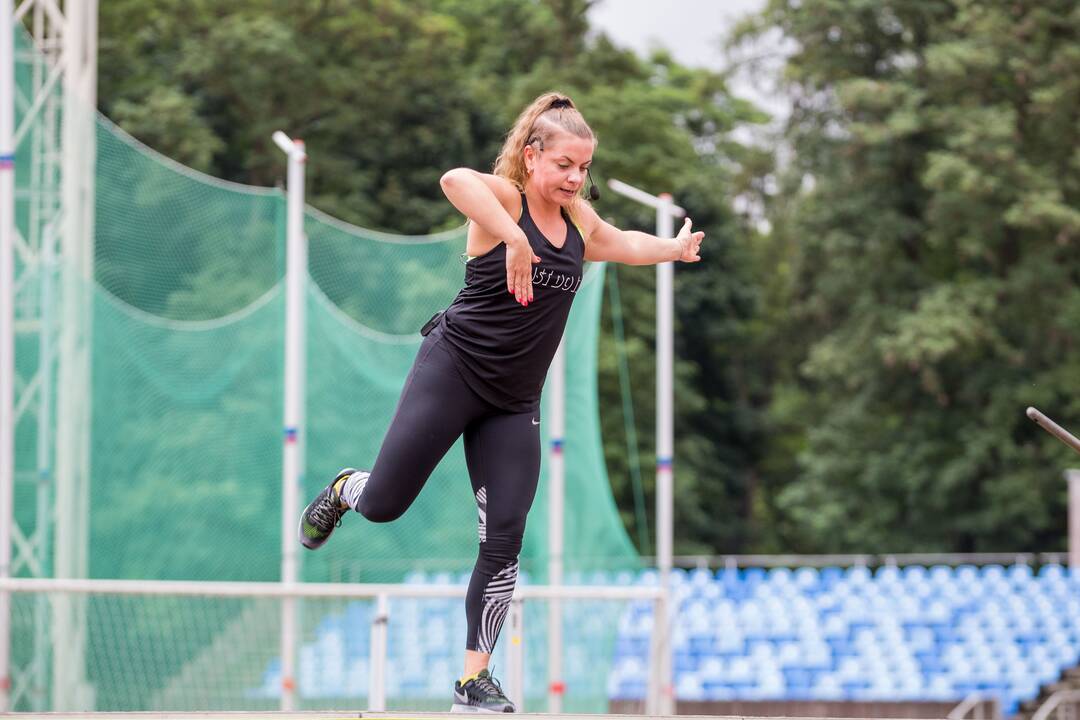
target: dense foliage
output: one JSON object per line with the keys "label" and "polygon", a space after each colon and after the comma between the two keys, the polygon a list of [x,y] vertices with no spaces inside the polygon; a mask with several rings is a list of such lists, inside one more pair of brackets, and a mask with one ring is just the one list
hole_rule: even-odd
{"label": "dense foliage", "polygon": [[1080,412],[1076,381],[1080,376],[1080,155],[1077,151],[1080,110],[1080,8],[1074,2],[992,2],[965,0],[811,0],[774,2],[741,29],[742,40],[777,27],[795,43],[784,72],[793,111],[784,138],[794,152],[778,174],[780,190],[768,200],[773,232],[762,241],[764,301],[756,355],[767,368],[762,379],[769,513],[781,548],[828,551],[990,551],[1062,549],[1066,490],[1061,471],[1076,458],[1025,420],[1024,407],[1034,403],[1076,427]]}

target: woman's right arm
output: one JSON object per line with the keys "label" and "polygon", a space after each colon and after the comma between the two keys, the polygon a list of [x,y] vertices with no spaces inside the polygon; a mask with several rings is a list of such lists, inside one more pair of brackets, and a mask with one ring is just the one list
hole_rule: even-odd
{"label": "woman's right arm", "polygon": [[502,177],[479,173],[467,168],[456,168],[445,173],[440,180],[440,184],[448,200],[481,230],[494,240],[503,242],[507,245],[506,262],[508,291],[513,294],[518,302],[525,306],[533,299],[532,278],[532,265],[541,261],[534,254],[526,236],[515,220],[520,213],[520,196],[514,186]]}
{"label": "woman's right arm", "polygon": [[468,168],[455,168],[445,173],[440,181],[443,192],[451,203],[467,217],[492,236],[502,241],[524,239],[524,235],[511,214],[512,208],[520,205],[520,199],[514,186],[502,177],[480,173]]}

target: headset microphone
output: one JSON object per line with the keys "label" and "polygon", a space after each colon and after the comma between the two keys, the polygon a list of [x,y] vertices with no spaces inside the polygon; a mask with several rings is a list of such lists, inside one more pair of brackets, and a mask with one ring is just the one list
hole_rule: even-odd
{"label": "headset microphone", "polygon": [[600,198],[600,193],[591,176],[591,169],[587,169],[587,174],[590,185],[588,192],[588,197],[590,201],[595,202]]}

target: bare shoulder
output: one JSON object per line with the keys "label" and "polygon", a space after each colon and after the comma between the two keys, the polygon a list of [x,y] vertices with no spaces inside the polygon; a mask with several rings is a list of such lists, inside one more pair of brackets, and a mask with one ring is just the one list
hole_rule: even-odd
{"label": "bare shoulder", "polygon": [[573,217],[574,222],[578,225],[584,236],[584,240],[587,242],[594,236],[601,220],[598,214],[588,201],[584,199],[580,199],[574,208]]}

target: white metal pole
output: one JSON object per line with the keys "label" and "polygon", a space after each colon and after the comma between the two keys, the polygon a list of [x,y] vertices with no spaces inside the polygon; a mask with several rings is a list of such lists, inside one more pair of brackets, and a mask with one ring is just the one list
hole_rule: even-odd
{"label": "white metal pole", "polygon": [[[655,618],[654,632],[659,631],[660,647],[660,714],[674,715],[673,666],[669,636],[670,595],[673,543],[673,289],[674,262],[665,262],[657,265],[656,301],[657,326],[656,331],[656,394],[657,417],[656,424],[656,448],[657,558],[661,587],[665,590],[662,616]],[[665,193],[658,196],[661,202],[657,209],[656,235],[660,238],[674,237],[673,228],[672,195]]]}
{"label": "white metal pole", "polygon": [[[279,130],[273,134],[274,142],[288,155],[285,339],[282,508],[282,558],[281,581],[286,585],[298,582],[298,540],[295,533],[298,520],[298,496],[303,474],[305,369],[307,245],[304,229],[304,165],[307,158],[302,141],[290,139]],[[296,661],[297,619],[295,598],[286,598],[282,600],[281,667],[281,711],[289,711],[295,709],[296,689]]]}
{"label": "white metal pole", "polygon": [[[563,452],[565,432],[565,337],[560,342],[549,370],[551,406],[551,415],[549,427],[550,443],[549,470],[550,485],[549,492],[549,560],[548,585],[559,588],[563,584],[565,460]],[[565,686],[562,676],[562,655],[563,647],[561,602],[556,598],[549,601],[548,638],[548,713],[560,713]]]}
{"label": "white metal pole", "polygon": [[[38,414],[36,520],[34,535],[44,571],[49,550],[53,487],[52,456],[52,439],[53,417],[52,408],[53,384],[53,320],[55,257],[53,225],[45,225],[41,240],[40,292],[39,371],[41,379]],[[49,596],[38,596],[34,619],[35,633],[32,673],[34,679],[30,709],[39,712],[46,710],[45,692],[47,685],[46,672]]]}
{"label": "white metal pole", "polygon": [[1068,487],[1068,564],[1073,572],[1080,572],[1080,470],[1072,469],[1066,472]]}
{"label": "white metal pole", "polygon": [[[58,36],[62,45],[59,60],[63,68],[61,164],[60,281],[58,363],[56,385],[56,455],[52,503],[54,515],[64,521],[53,524],[54,575],[58,577],[83,578],[89,573],[91,416],[93,396],[91,366],[94,283],[96,134],[95,125],[97,54],[96,32],[97,0],[64,3],[64,15]],[[55,597],[51,605],[52,661],[52,711],[94,709],[97,689],[87,676],[87,598]]]}
{"label": "white metal pole", "polygon": [[524,614],[523,599],[516,594],[511,600],[508,617],[508,623],[510,627],[510,644],[508,650],[508,681],[510,698],[515,701],[517,712],[521,713],[525,712],[525,696],[524,631]]}
{"label": "white metal pole", "polygon": [[[656,483],[656,551],[662,597],[656,605],[658,614],[654,620],[654,644],[656,659],[653,669],[657,676],[653,679],[659,690],[659,706],[648,710],[650,714],[673,715],[674,711],[673,663],[668,621],[671,613],[670,591],[673,545],[673,316],[673,262],[657,264],[656,391],[656,446],[657,460]],[[656,210],[656,235],[661,238],[673,238],[674,218],[685,216],[685,210],[674,204],[671,194],[655,196],[613,178],[608,186],[616,192]]]}
{"label": "white metal pole", "polygon": [[368,702],[370,711],[385,711],[386,698],[385,693],[386,668],[388,649],[389,600],[386,593],[376,595],[375,614],[372,620],[369,647],[369,683]]}
{"label": "white metal pole", "polygon": [[[10,577],[11,566],[11,531],[14,521],[14,322],[14,238],[15,224],[14,201],[14,29],[12,0],[0,0],[0,578]],[[3,591],[0,595],[0,712],[9,711],[9,695],[11,682],[10,661],[10,595]]]}
{"label": "white metal pole", "polygon": [[[672,480],[673,458],[673,262],[666,262],[656,265],[656,402],[657,412],[656,425],[657,561],[663,586],[667,587],[672,566],[672,507],[673,501]],[[661,238],[673,238],[673,219],[670,210],[672,199],[669,194],[661,194],[657,214],[656,234]]]}

